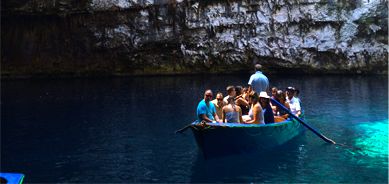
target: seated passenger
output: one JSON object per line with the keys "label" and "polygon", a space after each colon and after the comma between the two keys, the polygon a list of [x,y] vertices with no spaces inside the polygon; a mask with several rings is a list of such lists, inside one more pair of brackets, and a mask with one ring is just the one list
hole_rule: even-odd
{"label": "seated passenger", "polygon": [[216,110],[214,104],[211,102],[210,102],[213,96],[212,91],[209,89],[205,91],[204,95],[204,99],[200,101],[197,107],[197,117],[199,121],[214,122],[220,122],[220,120],[216,113]]}
{"label": "seated passenger", "polygon": [[263,115],[261,106],[259,103],[259,98],[257,93],[255,92],[254,92],[249,95],[249,102],[251,103],[251,107],[248,115],[243,118],[245,123],[250,124],[265,124],[264,121],[264,115]]}
{"label": "seated passenger", "polygon": [[243,96],[243,90],[241,86],[237,86],[235,87],[236,95],[235,100],[235,104],[240,107],[242,111],[242,115],[248,115],[249,109],[249,105],[245,98]]}
{"label": "seated passenger", "polygon": [[241,123],[243,122],[242,117],[242,112],[240,107],[236,105],[235,106],[235,101],[233,97],[231,97],[227,99],[228,103],[227,105],[223,107],[222,112],[222,118],[223,122],[230,123]]}
{"label": "seated passenger", "polygon": [[304,114],[304,110],[302,102],[300,98],[299,97],[299,93],[300,93],[299,89],[295,88],[295,92],[294,97],[295,98],[299,101],[301,110],[301,114]]}
{"label": "seated passenger", "polygon": [[[290,109],[289,103],[286,100],[286,95],[282,90],[278,90],[277,93],[276,100],[281,104],[287,108],[289,111]],[[277,106],[275,115],[285,117],[283,118],[287,119],[289,115],[288,112],[282,109]]]}
{"label": "seated passenger", "polygon": [[287,97],[286,100],[289,104],[291,112],[298,117],[301,115],[301,108],[299,100],[294,97],[295,89],[292,87],[288,87],[286,90]]}
{"label": "seated passenger", "polygon": [[235,97],[236,95],[235,87],[233,86],[229,86],[225,89],[227,90],[227,95],[228,96],[224,97],[223,102],[224,100],[225,104],[228,104],[228,98],[231,97]]}
{"label": "seated passenger", "polygon": [[215,107],[217,116],[220,118],[222,117],[222,109],[226,104],[225,102],[224,104],[223,98],[223,94],[220,92],[219,91],[216,95],[216,98],[215,99],[211,101],[214,105]]}
{"label": "seated passenger", "polygon": [[249,100],[249,94],[248,89],[249,88],[245,87],[242,89],[243,93],[242,91],[243,94],[242,95],[244,99],[248,102]]}
{"label": "seated passenger", "polygon": [[300,92],[299,89],[295,88],[295,90],[294,97],[299,101],[301,109],[304,109],[302,107],[302,103],[299,97],[298,97]]}
{"label": "seated passenger", "polygon": [[[272,95],[271,98],[272,99],[276,100],[276,97],[278,89],[276,87],[272,87],[271,92]],[[275,113],[276,105],[271,102],[270,103],[271,107],[273,111],[273,113]]]}
{"label": "seated passenger", "polygon": [[261,91],[259,97],[260,104],[263,110],[264,118],[265,125],[266,124],[274,123],[274,116],[273,111],[270,105],[270,97],[265,91]]}
{"label": "seated passenger", "polygon": [[278,89],[276,87],[272,87],[271,92],[272,96],[270,97],[273,99],[275,99]]}

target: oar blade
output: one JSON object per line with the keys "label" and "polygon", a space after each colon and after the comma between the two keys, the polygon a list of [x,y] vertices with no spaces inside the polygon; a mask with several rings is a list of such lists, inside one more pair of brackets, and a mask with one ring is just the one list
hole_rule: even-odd
{"label": "oar blade", "polygon": [[184,127],[180,129],[175,131],[175,134],[182,133],[186,131],[186,130],[192,126],[192,124],[189,124]]}

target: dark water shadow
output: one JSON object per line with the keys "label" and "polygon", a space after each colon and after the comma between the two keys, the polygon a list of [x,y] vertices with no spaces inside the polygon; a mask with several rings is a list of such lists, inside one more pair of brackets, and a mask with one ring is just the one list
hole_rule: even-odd
{"label": "dark water shadow", "polygon": [[274,182],[274,177],[279,174],[283,174],[292,175],[296,174],[303,163],[302,159],[304,159],[306,151],[304,147],[307,143],[305,134],[296,137],[287,143],[270,151],[264,152],[230,156],[220,158],[206,159],[203,156],[201,152],[199,152],[195,161],[192,167],[190,182],[196,183],[223,182],[231,183],[244,182]]}

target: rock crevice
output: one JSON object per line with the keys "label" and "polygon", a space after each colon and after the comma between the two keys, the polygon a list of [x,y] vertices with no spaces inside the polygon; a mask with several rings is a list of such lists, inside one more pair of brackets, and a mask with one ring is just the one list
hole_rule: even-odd
{"label": "rock crevice", "polygon": [[181,0],[55,0],[50,2],[41,0],[5,0],[2,5],[2,74],[58,74],[65,73],[81,75],[85,73],[116,75],[139,74],[163,74],[217,72],[237,72],[251,70],[253,62],[263,63],[268,72],[279,72],[296,71],[310,73],[388,73],[388,8],[386,0],[356,0],[352,2],[341,0],[296,0],[292,1],[282,0],[271,1],[237,0],[186,1]]}

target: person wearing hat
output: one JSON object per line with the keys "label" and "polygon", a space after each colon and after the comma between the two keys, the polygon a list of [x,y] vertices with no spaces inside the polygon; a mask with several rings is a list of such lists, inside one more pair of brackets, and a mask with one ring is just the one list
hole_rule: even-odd
{"label": "person wearing hat", "polygon": [[252,75],[251,76],[248,83],[249,87],[249,91],[254,91],[258,93],[262,91],[268,91],[269,85],[269,81],[267,77],[260,71],[262,67],[260,64],[256,64],[255,66],[255,70],[256,72]]}
{"label": "person wearing hat", "polygon": [[286,101],[289,103],[290,109],[291,112],[298,117],[301,115],[301,107],[300,103],[298,99],[294,97],[295,92],[295,88],[291,87],[287,87],[286,90],[287,98],[286,96]]}
{"label": "person wearing hat", "polygon": [[273,111],[270,104],[270,96],[268,96],[267,92],[263,91],[261,91],[259,97],[259,101],[262,108],[263,109],[264,119],[265,124],[275,123],[274,122],[274,116]]}

